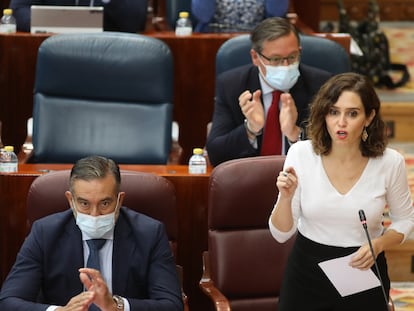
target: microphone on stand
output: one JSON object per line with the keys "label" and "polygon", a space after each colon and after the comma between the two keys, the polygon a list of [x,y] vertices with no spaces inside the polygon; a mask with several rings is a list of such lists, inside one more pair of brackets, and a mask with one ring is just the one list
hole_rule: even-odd
{"label": "microphone on stand", "polygon": [[381,286],[386,305],[388,311],[391,311],[388,300],[388,295],[386,294],[382,279],[380,273],[377,263],[371,240],[369,233],[367,229],[366,217],[364,212],[361,208],[361,210],[359,210],[359,217],[362,224],[367,237],[368,243],[369,243],[370,251],[374,261],[375,267]]}

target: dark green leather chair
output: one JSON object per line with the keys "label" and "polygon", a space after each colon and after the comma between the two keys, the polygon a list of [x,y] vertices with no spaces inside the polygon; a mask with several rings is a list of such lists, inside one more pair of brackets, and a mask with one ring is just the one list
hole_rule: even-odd
{"label": "dark green leather chair", "polygon": [[65,34],[52,36],[45,40],[39,48],[35,78],[33,120],[33,150],[28,162],[43,163],[73,163],[83,157],[90,155],[100,155],[111,158],[119,164],[166,164],[170,155],[173,105],[173,60],[171,52],[167,45],[158,39],[138,34],[104,32],[91,34]]}

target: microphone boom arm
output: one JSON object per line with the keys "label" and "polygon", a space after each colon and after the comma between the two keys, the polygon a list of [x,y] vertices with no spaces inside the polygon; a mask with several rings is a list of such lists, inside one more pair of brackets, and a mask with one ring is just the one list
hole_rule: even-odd
{"label": "microphone boom arm", "polygon": [[388,297],[388,295],[386,294],[382,279],[380,273],[378,265],[376,260],[376,256],[373,248],[370,236],[368,231],[365,214],[363,210],[359,210],[359,216],[365,232],[367,237],[368,242],[371,254],[374,261],[375,268],[377,273],[377,277],[378,277],[380,281],[381,287],[383,293],[387,308],[388,311],[391,311],[389,304]]}

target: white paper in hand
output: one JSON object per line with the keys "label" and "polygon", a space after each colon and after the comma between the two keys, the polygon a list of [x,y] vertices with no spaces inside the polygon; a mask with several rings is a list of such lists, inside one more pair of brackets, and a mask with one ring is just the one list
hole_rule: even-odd
{"label": "white paper in hand", "polygon": [[330,260],[319,263],[319,265],[323,271],[338,291],[342,297],[364,291],[376,287],[381,286],[380,282],[377,276],[373,273],[371,269],[365,270],[364,271],[351,267],[349,263],[353,254],[350,255]]}

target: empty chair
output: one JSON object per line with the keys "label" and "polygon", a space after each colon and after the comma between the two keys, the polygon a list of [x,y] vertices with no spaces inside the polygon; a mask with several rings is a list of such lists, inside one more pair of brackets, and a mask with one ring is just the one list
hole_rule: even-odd
{"label": "empty chair", "polygon": [[282,169],[285,156],[266,156],[231,160],[218,165],[212,172],[209,185],[208,222],[208,250],[203,255],[204,271],[200,284],[202,290],[214,303],[216,310],[254,311],[273,311],[277,310],[279,292],[285,266],[292,245],[293,239],[286,243],[280,244],[273,239],[268,228],[268,219],[278,195],[276,184],[277,173]]}
{"label": "empty chair", "polygon": [[118,163],[149,164],[166,164],[170,155],[173,102],[173,58],[170,50],[164,42],[154,38],[137,34],[103,32],[92,34],[65,34],[49,37],[39,46],[35,79],[33,118],[33,150],[26,161],[40,163],[73,163],[83,157],[94,154],[109,157]]}

